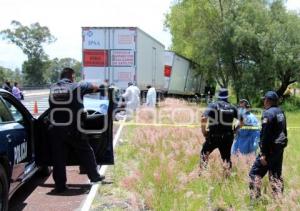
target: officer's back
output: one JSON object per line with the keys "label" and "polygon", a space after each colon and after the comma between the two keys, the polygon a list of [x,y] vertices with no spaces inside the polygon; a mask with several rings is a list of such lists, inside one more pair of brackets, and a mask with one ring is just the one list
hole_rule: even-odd
{"label": "officer's back", "polygon": [[[52,114],[53,120],[54,125],[60,126],[61,125],[63,126],[76,127],[79,120],[82,120],[78,118],[84,118],[84,114],[83,109],[84,109],[83,100],[83,95],[93,92],[94,88],[91,84],[87,83],[77,83],[72,80],[68,78],[62,77],[62,79],[56,83],[51,86],[50,93],[49,103]],[[56,124],[55,123],[60,123]]]}
{"label": "officer's back", "polygon": [[261,139],[260,146],[265,153],[269,152],[265,149],[269,147],[265,146],[266,145],[271,145],[281,147],[285,147],[287,144],[287,138],[286,119],[284,113],[281,108],[276,106],[272,106],[264,111],[262,117],[262,124]]}
{"label": "officer's back", "polygon": [[61,80],[51,86],[49,102],[50,106],[50,119],[51,123],[49,127],[49,135],[51,142],[50,147],[52,152],[53,168],[53,178],[55,182],[55,188],[56,192],[64,192],[67,188],[66,184],[67,180],[65,166],[67,162],[68,156],[72,154],[71,151],[76,153],[81,165],[85,168],[89,179],[93,182],[101,181],[104,177],[100,176],[98,172],[94,152],[89,143],[87,138],[84,138],[80,132],[79,127],[83,119],[83,96],[88,93],[99,91],[99,87],[88,82],[76,83],[75,80],[75,73],[73,69],[69,68],[64,68],[61,74]]}
{"label": "officer's back", "polygon": [[209,132],[215,134],[221,134],[223,133],[232,131],[232,125],[233,121],[237,116],[237,112],[236,108],[229,103],[225,101],[221,101],[219,100],[210,104],[209,103],[207,116],[209,117]]}
{"label": "officer's back", "polygon": [[[226,173],[232,167],[230,156],[230,152],[233,140],[233,130],[232,126],[234,118],[237,118],[237,109],[228,102],[228,89],[220,89],[218,96],[218,101],[209,104],[207,108],[202,116],[201,123],[201,129],[205,139],[201,152],[200,170],[207,164],[208,158],[211,152],[217,148],[219,149],[221,156],[222,160],[226,163],[225,167]],[[208,131],[206,129],[206,125],[209,120]]]}

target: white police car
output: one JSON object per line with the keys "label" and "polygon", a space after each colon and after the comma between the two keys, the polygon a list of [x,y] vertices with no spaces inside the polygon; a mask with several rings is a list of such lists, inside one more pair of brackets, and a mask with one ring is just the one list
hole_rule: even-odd
{"label": "white police car", "polygon": [[[49,122],[49,110],[46,111],[36,120],[25,107],[15,97],[5,90],[0,89],[0,211],[7,210],[9,199],[15,191],[39,170],[42,170],[43,174],[50,174],[48,166],[52,165],[51,156],[49,150],[50,139],[48,140],[47,130]],[[91,144],[94,149],[98,164],[114,164],[112,137],[112,103],[109,104],[107,115],[101,114],[90,109],[89,110],[88,120],[85,129],[88,130],[104,129],[99,133],[95,132],[88,134]],[[74,156],[68,158],[67,165],[78,165],[79,163],[77,158]]]}

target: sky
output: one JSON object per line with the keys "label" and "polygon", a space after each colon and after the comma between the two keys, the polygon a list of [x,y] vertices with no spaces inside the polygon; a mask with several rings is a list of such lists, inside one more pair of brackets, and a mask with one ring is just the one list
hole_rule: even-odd
{"label": "sky", "polygon": [[[169,10],[172,0],[50,0],[0,0],[0,31],[9,28],[12,20],[16,20],[20,22],[24,25],[29,25],[38,21],[43,26],[47,26],[50,30],[51,34],[57,38],[56,42],[49,45],[45,46],[45,52],[51,57],[49,59],[70,57],[81,61],[81,27],[88,26],[131,26],[138,27],[152,36],[162,43],[168,48],[171,44],[171,36],[169,32],[164,29],[164,23],[165,15]],[[13,69],[21,67],[26,57],[18,47],[5,41],[0,38],[0,66]],[[300,11],[300,0],[288,0],[287,8]]]}

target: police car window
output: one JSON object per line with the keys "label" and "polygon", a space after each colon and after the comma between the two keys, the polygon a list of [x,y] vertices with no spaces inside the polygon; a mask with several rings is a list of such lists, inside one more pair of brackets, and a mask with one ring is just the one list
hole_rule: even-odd
{"label": "police car window", "polygon": [[13,105],[9,102],[7,100],[3,99],[4,102],[8,108],[10,112],[13,119],[10,121],[14,121],[18,122],[23,121],[23,117],[20,111]]}
{"label": "police car window", "polygon": [[0,99],[0,123],[3,123],[13,121],[13,118],[10,112],[7,107],[3,101],[3,100]]}

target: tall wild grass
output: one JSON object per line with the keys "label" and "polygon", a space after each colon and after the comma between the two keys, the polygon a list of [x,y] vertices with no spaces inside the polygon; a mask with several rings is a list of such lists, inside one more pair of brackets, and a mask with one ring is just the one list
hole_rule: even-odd
{"label": "tall wild grass", "polygon": [[[202,172],[201,176],[198,175],[199,155],[204,140],[200,128],[176,127],[127,126],[123,134],[123,144],[117,150],[117,159],[115,169],[115,179],[121,186],[132,194],[132,198],[131,203],[135,204],[136,209],[165,210],[300,210],[300,129],[289,130],[289,144],[285,151],[283,169],[283,174],[285,181],[285,189],[283,197],[279,199],[273,199],[267,177],[263,179],[262,198],[255,203],[250,203],[248,184],[248,173],[254,160],[255,156],[246,156],[232,157],[233,163],[232,175],[228,178],[223,176],[223,167],[219,153],[216,149],[210,156],[208,168]],[[191,107],[184,102],[176,100],[167,100],[160,109],[166,108]],[[147,111],[140,110],[140,114],[139,121],[146,122],[152,122],[153,118],[146,115]],[[290,125],[299,125],[299,120],[300,114],[292,114]],[[167,113],[173,111],[165,111],[163,121],[170,123],[173,121]],[[178,114],[180,118],[187,122],[190,117],[186,117],[184,112]],[[192,109],[198,109],[193,106]]]}

